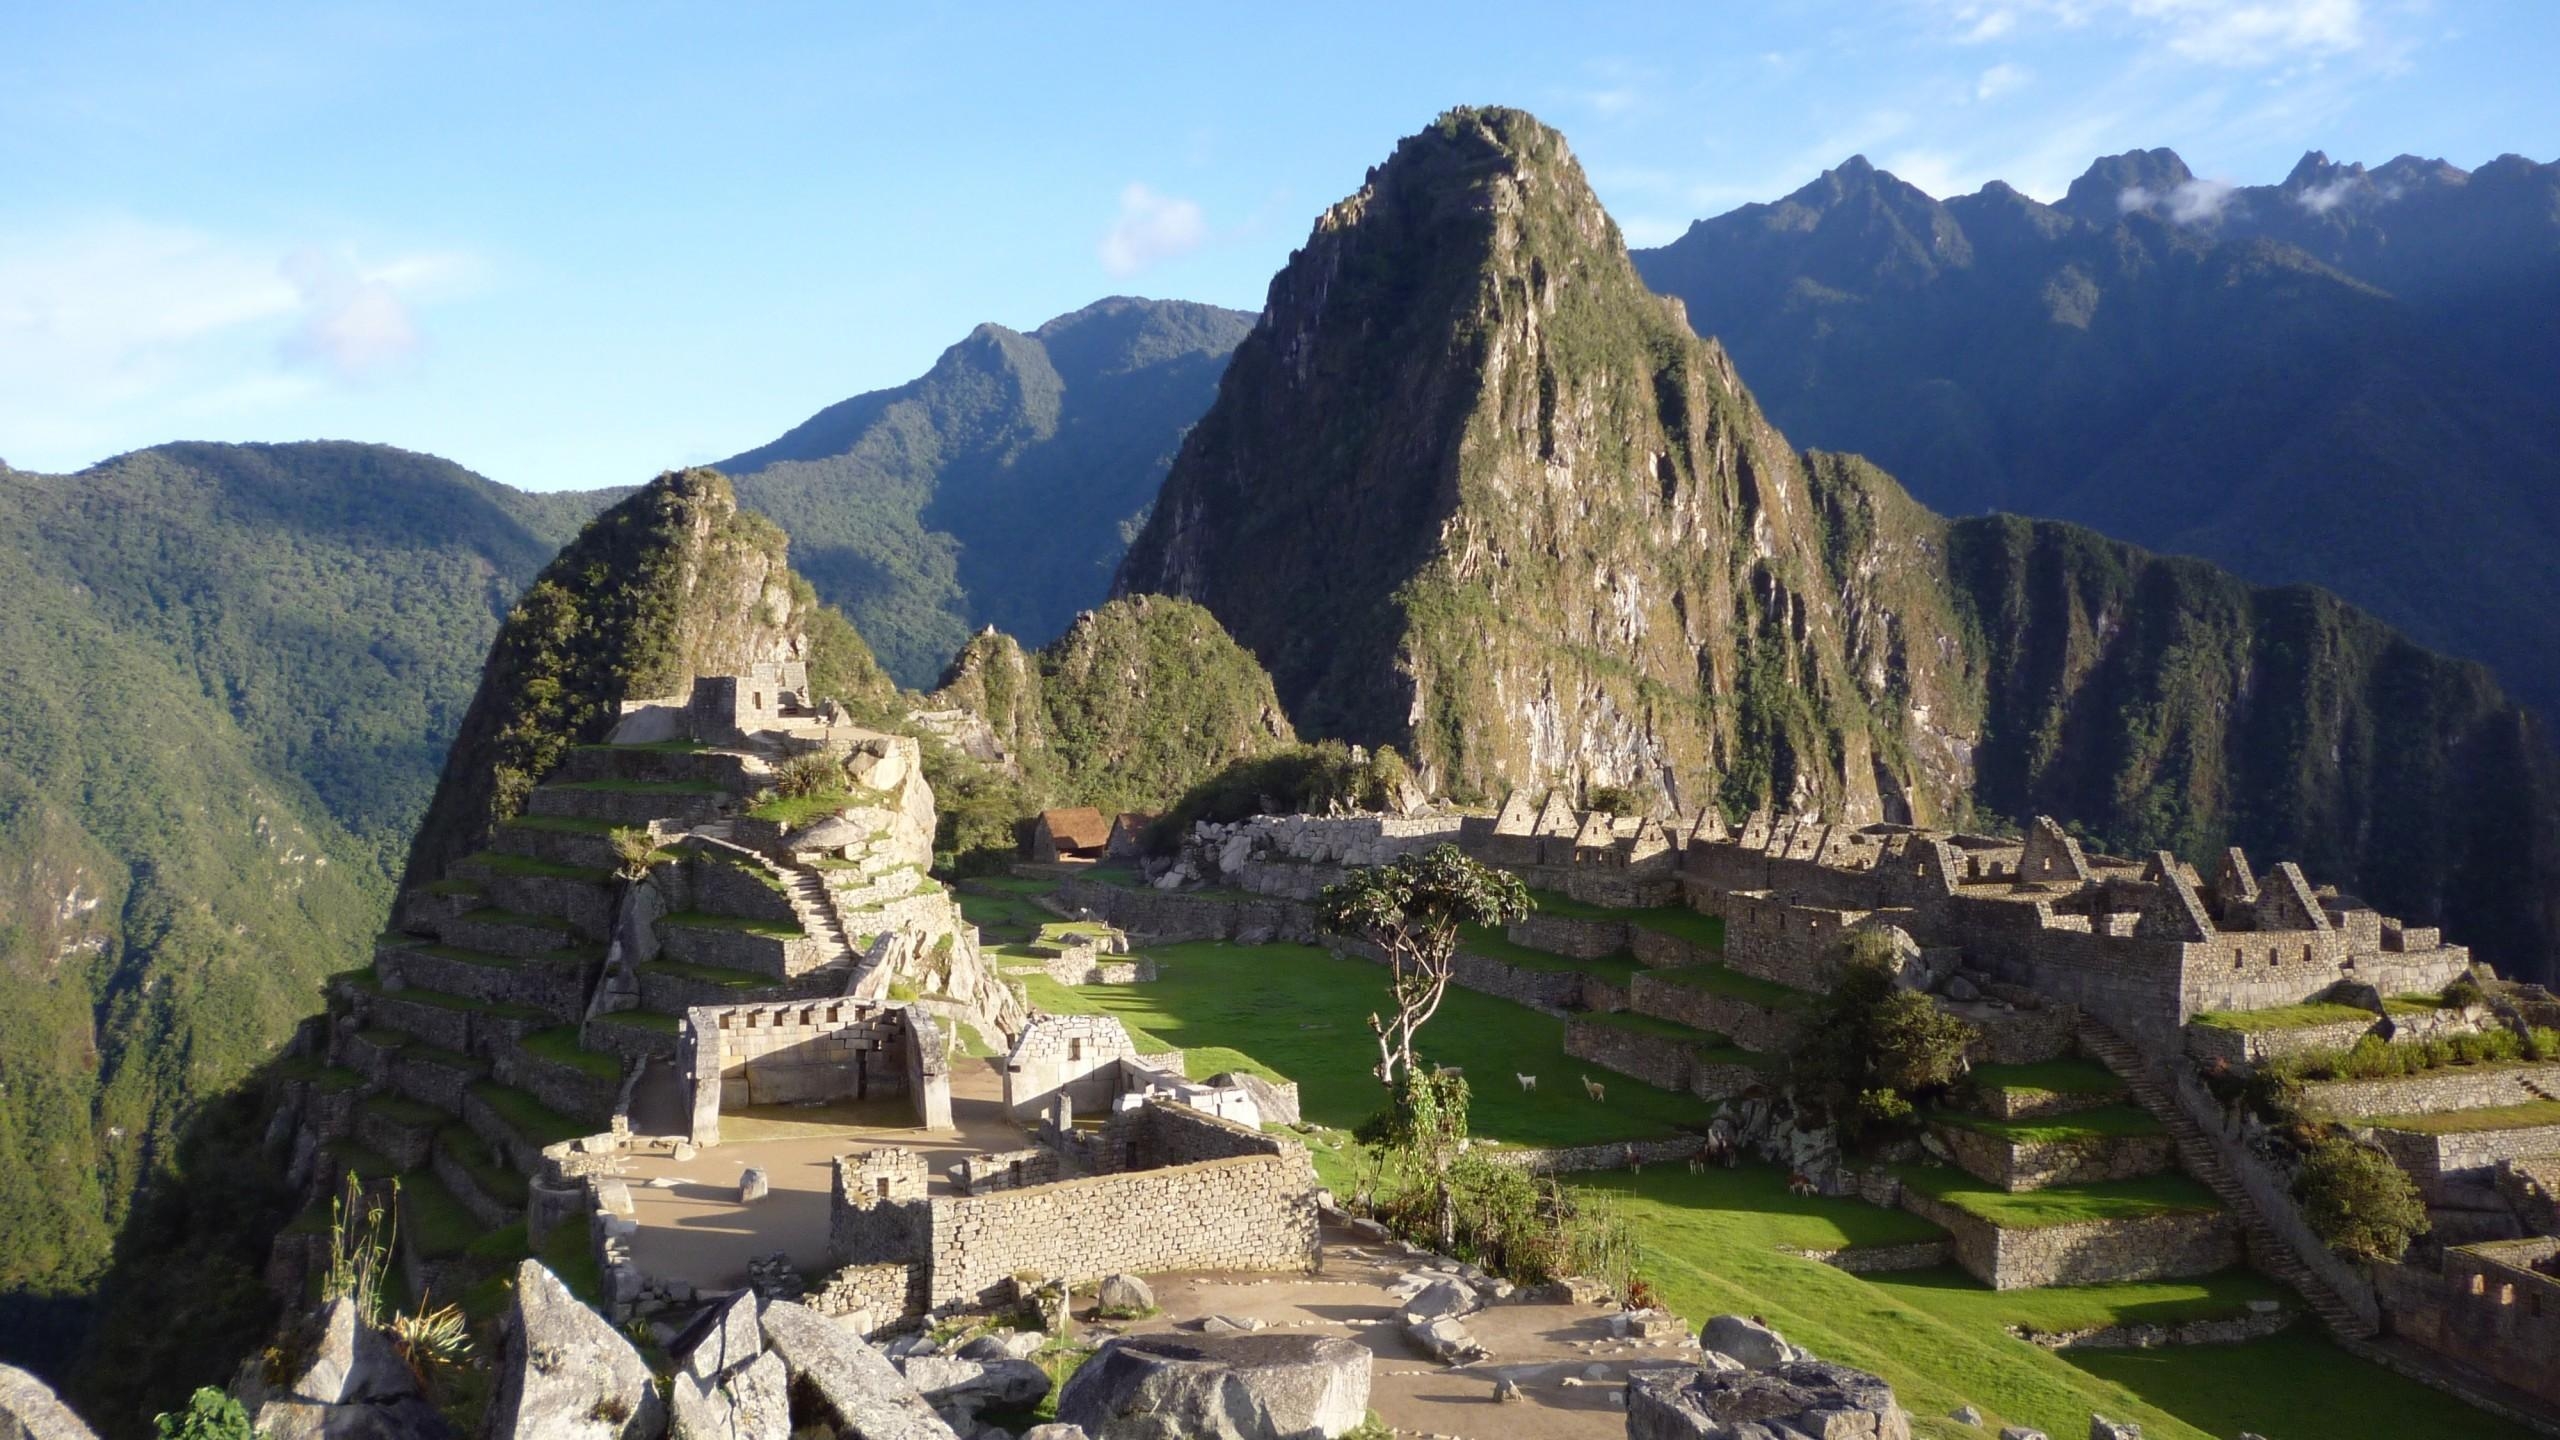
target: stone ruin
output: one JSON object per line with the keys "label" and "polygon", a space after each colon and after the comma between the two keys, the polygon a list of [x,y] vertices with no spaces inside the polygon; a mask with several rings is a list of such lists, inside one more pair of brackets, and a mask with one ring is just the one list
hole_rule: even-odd
{"label": "stone ruin", "polygon": [[905,1003],[833,999],[690,1007],[681,1026],[678,1072],[687,1088],[690,1142],[705,1147],[720,1143],[720,1114],[754,1106],[797,1105],[903,1096],[910,1102],[916,1125],[929,1130],[949,1130],[952,1123],[948,1046],[930,1013]]}
{"label": "stone ruin", "polygon": [[1004,1104],[1016,1120],[1039,1126],[1044,1136],[1062,1140],[1075,1134],[1077,1117],[1116,1115],[1161,1097],[1251,1128],[1270,1123],[1295,1123],[1298,1117],[1295,1082],[1272,1082],[1254,1076],[1228,1075],[1197,1082],[1184,1076],[1181,1052],[1140,1054],[1119,1019],[1108,1015],[1043,1016],[1026,1026],[1005,1061]]}

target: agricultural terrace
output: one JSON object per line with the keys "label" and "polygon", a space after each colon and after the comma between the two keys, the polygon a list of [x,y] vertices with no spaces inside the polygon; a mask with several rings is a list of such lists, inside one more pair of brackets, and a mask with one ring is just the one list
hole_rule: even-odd
{"label": "agricultural terrace", "polygon": [[[2278,1440],[2428,1435],[2433,1440],[2521,1440],[2527,1433],[2337,1349],[2307,1316],[2281,1335],[2240,1345],[2054,1352],[2013,1336],[2009,1327],[2045,1332],[2238,1315],[2254,1300],[2298,1304],[2281,1286],[2243,1269],[2194,1280],[1993,1292],[1952,1267],[1859,1277],[1797,1253],[1934,1240],[1941,1232],[1920,1217],[1847,1199],[1791,1196],[1777,1169],[1752,1165],[1699,1174],[1670,1166],[1586,1175],[1577,1182],[1618,1196],[1641,1237],[1648,1275],[1671,1307],[1694,1320],[1722,1311],[1759,1315],[1820,1355],[1877,1372],[1896,1386],[1920,1435],[1939,1440],[1995,1434],[2002,1423],[2032,1426],[2056,1435],[2085,1433],[2091,1412],[2139,1422],[2153,1440],[2220,1440],[2247,1430]],[[1379,967],[1312,947],[1208,942],[1146,948],[1160,974],[1151,984],[1066,987],[1024,974],[1034,1004],[1054,1012],[1117,1015],[1142,1048],[1183,1048],[1193,1075],[1245,1069],[1297,1080],[1320,1171],[1339,1189],[1355,1174],[1358,1152],[1345,1131],[1380,1108],[1368,1014],[1384,1001]],[[1585,1066],[1562,1052],[1563,1021],[1483,994],[1454,989],[1421,1040],[1427,1060],[1463,1068],[1472,1082],[1474,1133],[1505,1144],[1560,1145],[1659,1137],[1706,1121],[1713,1106]],[[965,910],[1000,954],[1054,918],[1031,902],[1042,884],[1016,880],[961,897]],[[2105,1086],[2087,1062],[2064,1062],[2000,1077],[2011,1084],[2062,1091]],[[2178,1177],[2123,1186],[2113,1202],[2136,1209],[2185,1206],[2196,1193]],[[1936,1189],[2026,1211],[2059,1197],[1996,1196],[1949,1171],[1927,1171]],[[1968,1402],[1991,1418],[1983,1430],[1956,1425],[1948,1414]],[[1606,1102],[1591,1101],[1578,1080],[1586,1072],[1607,1083]],[[1556,969],[1624,965],[1541,956]],[[1538,1090],[1524,1093],[1513,1075],[1537,1074]]]}

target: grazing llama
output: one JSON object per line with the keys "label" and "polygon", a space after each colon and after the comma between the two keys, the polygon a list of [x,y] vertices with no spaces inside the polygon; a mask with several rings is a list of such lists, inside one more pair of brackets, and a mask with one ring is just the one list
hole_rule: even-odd
{"label": "grazing llama", "polygon": [[1515,1072],[1515,1079],[1524,1093],[1534,1093],[1537,1089],[1539,1076],[1532,1074],[1522,1074]]}
{"label": "grazing llama", "polygon": [[1790,1194],[1797,1197],[1812,1197],[1819,1195],[1819,1188],[1811,1178],[1800,1171],[1790,1171],[1787,1183]]}
{"label": "grazing llama", "polygon": [[1595,1081],[1586,1074],[1580,1078],[1589,1100],[1605,1104],[1605,1086],[1600,1082]]}

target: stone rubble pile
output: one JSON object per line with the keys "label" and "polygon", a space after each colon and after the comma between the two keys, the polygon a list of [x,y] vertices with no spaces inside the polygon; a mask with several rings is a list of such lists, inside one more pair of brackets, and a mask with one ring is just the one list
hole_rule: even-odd
{"label": "stone rubble pile", "polygon": [[1811,1357],[1761,1322],[1727,1314],[1710,1320],[1700,1334],[1703,1365],[1639,1369],[1629,1375],[1626,1397],[1629,1440],[1910,1440],[1910,1421],[1885,1382],[1871,1374]]}

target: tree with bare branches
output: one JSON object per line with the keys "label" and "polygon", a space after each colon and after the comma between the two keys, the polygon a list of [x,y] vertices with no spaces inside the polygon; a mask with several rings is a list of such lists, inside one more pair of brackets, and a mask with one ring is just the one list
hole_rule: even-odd
{"label": "tree with bare branches", "polygon": [[1356,870],[1317,896],[1319,921],[1328,932],[1372,942],[1387,953],[1393,1020],[1374,1012],[1369,1019],[1382,1056],[1373,1073],[1393,1091],[1400,1075],[1414,1069],[1414,1036],[1437,1012],[1449,982],[1462,925],[1471,924],[1499,927],[1526,916],[1532,907],[1526,886],[1518,877],[1473,860],[1455,845],[1444,844],[1425,853],[1402,855],[1389,864]]}

